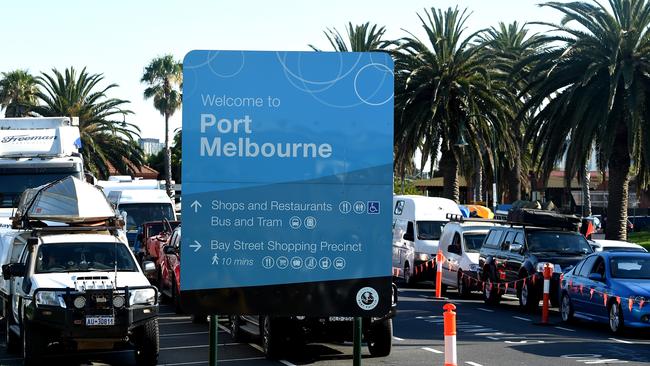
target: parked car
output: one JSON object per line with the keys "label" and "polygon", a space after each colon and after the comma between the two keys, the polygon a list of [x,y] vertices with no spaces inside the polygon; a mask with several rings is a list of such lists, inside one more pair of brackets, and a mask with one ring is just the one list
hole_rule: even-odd
{"label": "parked car", "polygon": [[[323,317],[307,317],[303,316],[277,317],[265,315],[236,315],[230,317],[231,335],[236,342],[252,337],[260,340],[265,356],[270,359],[277,359],[292,352],[303,349],[302,345],[314,342],[341,342],[353,340],[353,318],[337,316]],[[396,314],[397,304],[397,288],[393,283],[392,290],[392,304],[391,311],[383,317],[377,318],[363,318],[362,325],[362,333],[363,341],[367,343],[370,354],[374,357],[383,357],[389,355],[392,349],[393,326],[392,319]]]}
{"label": "parked car", "polygon": [[470,278],[478,279],[477,275],[478,271],[479,251],[490,228],[496,225],[494,223],[474,221],[462,222],[456,222],[452,219],[444,228],[439,242],[439,246],[445,259],[442,266],[442,292],[444,293],[448,286],[457,288],[458,292],[461,297],[467,297],[472,291],[481,289],[478,281],[471,281]]}
{"label": "parked car", "polygon": [[[479,253],[479,277],[486,283],[483,290],[485,303],[493,305],[498,304],[504,293],[514,293],[518,297],[520,306],[523,310],[530,311],[536,310],[542,297],[543,285],[543,269],[546,264],[553,266],[554,272],[551,280],[550,297],[554,307],[559,303],[558,291],[560,274],[571,268],[585,256],[594,252],[585,238],[576,231],[579,217],[555,214],[551,212],[526,209],[528,213],[525,220],[510,220],[511,226],[499,226],[491,228]],[[527,221],[518,225],[517,221]],[[506,290],[505,283],[510,285]]]}
{"label": "parked car", "polygon": [[401,269],[402,278],[411,283],[415,281],[433,279],[435,271],[429,271],[430,275],[414,276],[414,268],[419,265],[434,260],[438,249],[438,242],[444,226],[448,221],[445,215],[450,214],[461,215],[461,211],[455,202],[445,198],[410,195],[395,195],[393,199],[393,267]]}
{"label": "parked car", "polygon": [[[612,333],[621,333],[626,327],[633,328],[650,328],[650,306],[643,307],[641,303],[650,301],[650,253],[630,252],[609,252],[605,251],[590,255],[563,276],[561,287],[562,294],[560,311],[563,321],[568,322],[572,321],[574,317],[590,321],[607,322]],[[629,299],[633,300],[631,307]],[[604,294],[608,294],[606,300]]]}
{"label": "parked car", "polygon": [[645,248],[637,244],[624,241],[599,239],[591,240],[590,243],[595,252],[610,251],[619,251],[642,252],[648,252]]}
{"label": "parked car", "polygon": [[156,267],[156,272],[148,279],[155,285],[159,285],[161,274],[161,265],[163,258],[163,247],[168,244],[169,240],[174,229],[180,225],[180,221],[171,221],[163,220],[143,223],[140,227],[136,243],[142,243],[135,246],[142,248],[135,254],[142,261],[152,261]]}

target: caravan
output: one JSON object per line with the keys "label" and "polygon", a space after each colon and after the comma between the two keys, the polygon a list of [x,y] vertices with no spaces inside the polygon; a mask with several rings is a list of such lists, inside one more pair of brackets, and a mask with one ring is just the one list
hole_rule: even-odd
{"label": "caravan", "polygon": [[[395,195],[393,199],[393,267],[399,270],[400,277],[407,282],[412,282],[417,279],[413,276],[413,270],[416,266],[434,259],[438,249],[438,243],[444,226],[448,221],[446,214],[461,214],[459,207],[454,201],[443,198],[412,195]],[[427,279],[421,277],[418,279]]]}

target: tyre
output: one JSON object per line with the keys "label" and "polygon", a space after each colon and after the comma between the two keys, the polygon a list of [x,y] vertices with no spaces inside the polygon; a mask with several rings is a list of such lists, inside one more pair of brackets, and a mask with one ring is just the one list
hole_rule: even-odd
{"label": "tyre", "polygon": [[139,366],[152,366],[157,365],[159,353],[159,330],[158,319],[156,318],[148,321],[144,324],[135,330],[134,339],[136,364]]}
{"label": "tyre", "polygon": [[392,347],[393,328],[392,319],[386,319],[381,321],[377,321],[372,324],[371,329],[367,343],[370,354],[374,357],[385,357],[390,354]]}
{"label": "tyre", "polygon": [[567,293],[563,293],[560,303],[560,314],[563,322],[570,323],[574,321],[574,311],[572,303],[570,298]]}
{"label": "tyre", "polygon": [[608,314],[609,312],[609,327],[611,332],[618,335],[623,333],[624,327],[624,322],[623,313],[621,310],[621,306],[615,301],[611,301],[609,305]]}
{"label": "tyre", "polygon": [[174,312],[177,314],[183,314],[182,308],[181,305],[180,294],[178,291],[175,278],[173,276],[172,279],[172,288],[171,292],[172,298],[172,302],[174,306]]}
{"label": "tyre", "polygon": [[21,348],[22,343],[20,337],[10,330],[10,327],[13,323],[12,318],[13,320],[13,316],[11,313],[7,313],[5,316],[6,339],[5,340],[6,342],[7,352],[11,354],[15,354],[19,352]]}
{"label": "tyre", "polygon": [[264,316],[262,320],[261,334],[262,342],[262,348],[266,358],[273,360],[279,359],[283,353],[282,345],[283,338],[281,333],[282,329],[278,320],[269,316]]}
{"label": "tyre", "polygon": [[531,288],[527,280],[524,279],[523,283],[521,287],[517,289],[517,296],[519,300],[519,304],[521,309],[526,312],[532,312],[536,311],[539,305],[539,299],[534,288]]}
{"label": "tyre", "polygon": [[238,343],[243,342],[246,340],[245,334],[241,328],[241,323],[242,321],[240,317],[235,315],[230,317],[230,324],[231,336],[233,339],[233,341]]}
{"label": "tyre", "polygon": [[457,283],[457,287],[458,293],[461,298],[466,298],[470,296],[471,292],[471,290],[467,282],[464,277],[463,278],[462,272],[459,272]]}
{"label": "tyre", "polygon": [[47,345],[47,341],[43,333],[38,331],[32,323],[24,319],[22,330],[23,364],[26,366],[33,366],[42,365],[42,356],[44,353]]}
{"label": "tyre", "polygon": [[489,275],[484,280],[483,296],[485,304],[490,305],[498,305],[501,298],[501,294],[499,294],[497,286]]}

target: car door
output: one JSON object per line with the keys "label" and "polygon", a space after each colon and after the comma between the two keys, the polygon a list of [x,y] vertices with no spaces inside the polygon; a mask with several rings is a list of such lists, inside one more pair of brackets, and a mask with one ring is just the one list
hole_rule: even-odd
{"label": "car door", "polygon": [[[513,282],[519,280],[519,273],[525,259],[524,235],[522,231],[516,231],[512,240],[507,248],[506,271],[506,275],[508,282]],[[512,250],[518,248],[521,248],[514,251]]]}
{"label": "car door", "polygon": [[496,260],[497,274],[499,282],[505,282],[509,281],[508,277],[507,268],[507,263],[509,256],[509,245],[513,242],[516,235],[516,231],[512,230],[508,230],[508,231],[502,240],[499,246],[496,256]]}
{"label": "car door", "polygon": [[[570,279],[567,288],[570,297],[574,308],[574,311],[587,313],[589,308],[587,302],[589,302],[591,297],[590,290],[594,286],[589,281],[587,277],[593,266],[598,256],[594,255],[587,258],[574,270],[574,274]],[[580,286],[582,286],[583,291],[580,293]]]}
{"label": "car door", "polygon": [[586,311],[590,314],[601,319],[608,319],[608,313],[604,298],[604,294],[611,295],[610,290],[605,281],[605,260],[599,255],[595,257],[594,264],[589,272],[589,275],[595,273],[601,274],[603,279],[602,281],[597,281],[587,278],[585,279],[590,289],[594,288],[594,293],[592,297],[589,290],[586,295],[582,295],[590,297],[588,301],[585,301],[585,305],[587,306]]}
{"label": "car door", "polygon": [[22,310],[25,299],[30,297],[31,283],[29,277],[29,270],[28,270],[31,260],[34,247],[29,245],[26,245],[20,257],[19,263],[25,263],[25,277],[13,277],[11,286],[14,288],[14,296],[12,296],[12,313],[17,323],[20,324],[22,320]]}
{"label": "car door", "polygon": [[404,269],[404,262],[406,247],[406,242],[404,241],[403,236],[406,231],[406,220],[396,219],[393,224],[392,257],[392,267],[400,270],[400,271]]}
{"label": "car door", "polygon": [[[447,248],[443,249],[446,257],[443,263],[443,281],[447,284],[454,286],[457,284],[457,273],[459,269],[460,262],[462,254],[461,235],[457,230],[453,234],[452,239]],[[447,243],[443,244],[447,246]]]}

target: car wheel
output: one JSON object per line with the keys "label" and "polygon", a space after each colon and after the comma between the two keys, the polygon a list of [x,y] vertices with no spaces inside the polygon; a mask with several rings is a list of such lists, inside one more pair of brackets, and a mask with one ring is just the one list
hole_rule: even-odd
{"label": "car wheel", "polygon": [[23,362],[24,366],[42,365],[41,358],[47,345],[47,342],[44,334],[40,333],[30,321],[23,319],[22,336]]}
{"label": "car wheel", "polygon": [[11,331],[10,327],[13,323],[11,319],[13,318],[12,314],[10,313],[11,309],[7,307],[5,309],[9,309],[5,316],[6,338],[6,344],[7,352],[11,354],[19,353],[21,345],[21,341],[20,336],[16,335],[15,333]]}
{"label": "car wheel", "polygon": [[134,339],[136,364],[139,366],[154,366],[158,364],[159,350],[160,349],[159,342],[159,330],[158,319],[154,318],[137,328]]}
{"label": "car wheel", "polygon": [[239,316],[235,315],[230,317],[230,324],[231,336],[233,339],[233,341],[239,343],[244,341],[245,339],[244,333],[241,328],[241,324],[242,320]]}
{"label": "car wheel", "polygon": [[498,288],[489,276],[485,279],[484,284],[483,292],[484,302],[488,305],[498,305],[500,301],[501,296],[498,292]]}
{"label": "car wheel", "polygon": [[408,263],[405,263],[404,268],[404,280],[405,284],[411,284],[411,272],[410,267]]}
{"label": "car wheel", "polygon": [[385,357],[390,354],[392,347],[393,328],[392,319],[386,319],[372,323],[370,335],[368,342],[368,349],[372,357]]}
{"label": "car wheel", "polygon": [[278,320],[273,318],[269,316],[264,316],[262,324],[262,348],[264,353],[267,358],[272,360],[279,359],[282,353],[281,349],[282,345],[281,329],[278,325]]}
{"label": "car wheel", "polygon": [[624,325],[623,313],[622,313],[620,305],[616,301],[611,301],[609,308],[609,325],[611,332],[615,334],[619,334],[623,333]]}
{"label": "car wheel", "polygon": [[560,312],[563,322],[571,323],[574,319],[574,312],[570,297],[567,293],[563,293],[560,304]]}
{"label": "car wheel", "polygon": [[461,271],[458,276],[458,281],[457,285],[458,293],[461,298],[466,298],[467,296],[468,298],[471,293],[471,291]]}
{"label": "car wheel", "polygon": [[539,300],[536,295],[534,289],[529,286],[528,280],[524,279],[521,288],[517,289],[520,308],[524,311],[529,312],[533,312],[538,309]]}

